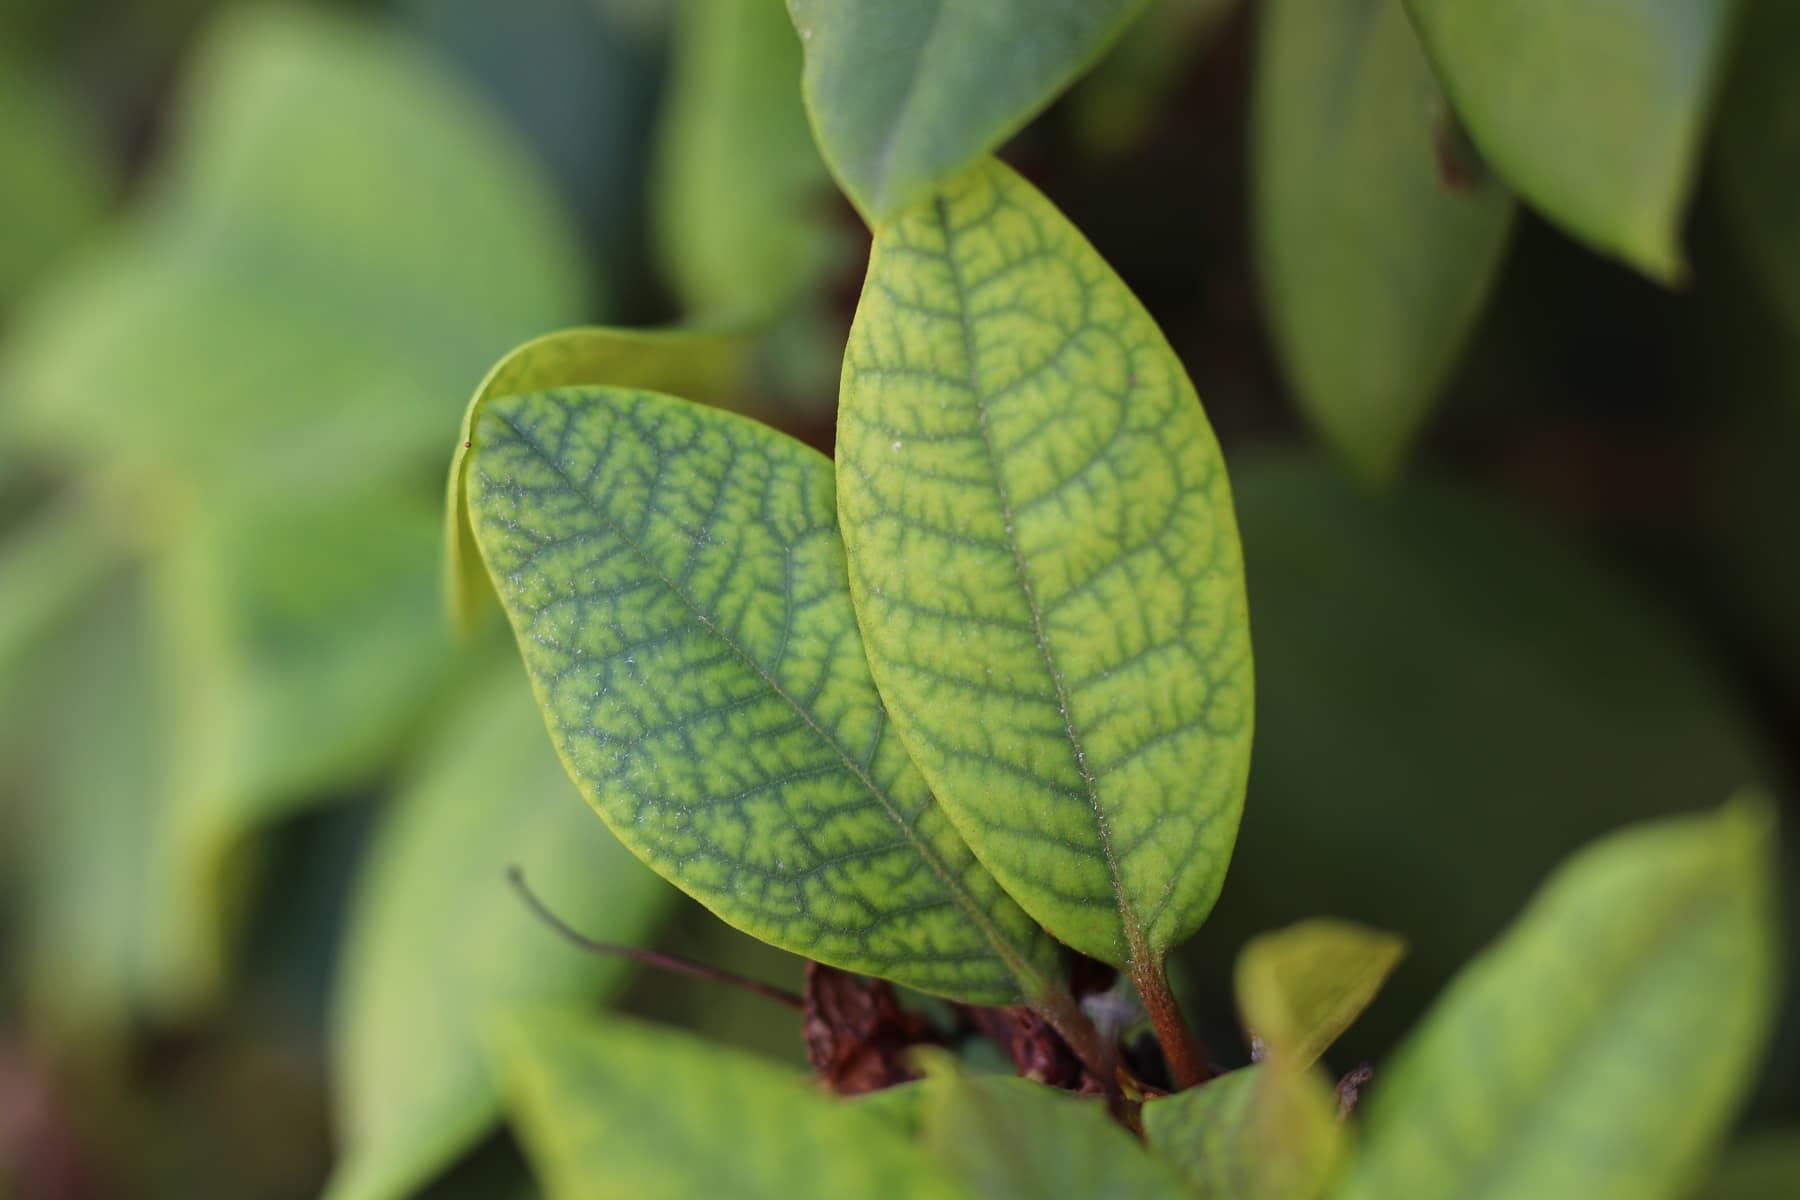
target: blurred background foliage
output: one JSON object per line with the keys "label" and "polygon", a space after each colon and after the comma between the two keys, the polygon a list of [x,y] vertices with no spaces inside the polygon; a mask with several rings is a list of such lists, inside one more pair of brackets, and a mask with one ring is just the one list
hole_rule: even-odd
{"label": "blurred background foliage", "polygon": [[[503,877],[518,862],[556,910],[596,937],[660,947],[793,986],[800,964],[728,930],[634,863],[586,810],[553,759],[506,637],[452,638],[440,598],[442,477],[459,413],[488,366],[525,339],[573,324],[693,322],[757,336],[742,404],[828,449],[837,362],[868,239],[820,165],[798,100],[799,45],[775,0],[415,0],[233,6],[209,0],[0,0],[0,1196],[532,1195],[481,1063],[488,1014],[518,997],[592,998],[800,1062],[795,1015],[754,997],[579,956],[527,916]],[[1228,966],[1247,936],[1316,913],[1358,918],[1406,935],[1413,952],[1332,1065],[1377,1057],[1574,846],[1638,816],[1709,807],[1747,781],[1800,792],[1800,20],[1787,0],[1745,0],[1742,14],[1656,48],[1693,94],[1673,116],[1636,111],[1630,83],[1596,75],[1584,117],[1567,125],[1459,104],[1477,141],[1518,154],[1509,122],[1536,119],[1534,153],[1569,156],[1605,133],[1645,149],[1643,205],[1613,228],[1539,182],[1543,161],[1506,162],[1515,197],[1454,122],[1397,2],[1354,0],[1323,22],[1294,0],[1157,0],[1093,73],[1010,143],[1006,154],[1079,224],[1145,301],[1188,366],[1225,445],[1241,512],[1258,657],[1259,737],[1241,844],[1217,914],[1179,963],[1216,1054],[1240,1062]],[[1746,1124],[1750,1149],[1708,1195],[1771,1195],[1800,1113],[1800,1010],[1791,1005]],[[1394,157],[1394,125],[1415,130],[1414,154]],[[1666,138],[1606,125],[1661,119]]]}

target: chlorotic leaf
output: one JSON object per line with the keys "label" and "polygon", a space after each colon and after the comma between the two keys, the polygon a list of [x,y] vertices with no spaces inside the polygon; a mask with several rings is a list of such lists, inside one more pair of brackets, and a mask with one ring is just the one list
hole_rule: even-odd
{"label": "chlorotic leaf", "polygon": [[1368,1005],[1404,953],[1404,942],[1395,936],[1344,921],[1314,919],[1253,939],[1239,955],[1235,982],[1238,1005],[1255,1044],[1301,1068],[1310,1067]]}
{"label": "chlorotic leaf", "polygon": [[948,0],[789,0],[788,7],[804,46],[806,100],[823,155],[846,192],[873,226],[885,223],[1000,146],[1096,60],[1142,6],[1144,0],[992,0],[978,5]]}
{"label": "chlorotic leaf", "polygon": [[1775,998],[1776,952],[1772,900],[1772,815],[1766,804],[1740,800],[1715,815],[1670,820],[1618,833],[1580,854],[1555,874],[1511,932],[1461,974],[1386,1071],[1368,1103],[1366,1141],[1339,1195],[1344,1200],[1384,1197],[1580,1197],[1655,1200],[1686,1195],[1743,1098],[1763,1049]]}
{"label": "chlorotic leaf", "polygon": [[537,338],[513,350],[490,369],[466,408],[460,437],[452,454],[447,490],[444,550],[446,596],[456,627],[466,633],[474,628],[482,599],[491,594],[462,501],[465,462],[480,408],[487,399],[581,385],[639,387],[685,396],[704,403],[726,404],[737,394],[749,369],[751,341],[747,335],[727,330],[638,329],[593,327],[563,331]]}
{"label": "chlorotic leaf", "polygon": [[1010,170],[989,161],[879,232],[845,360],[838,435],[839,503],[855,603],[873,673],[904,743],[976,854],[1027,911],[1076,950],[1111,963],[1149,969],[1202,922],[1222,883],[1241,809],[1250,748],[1252,674],[1241,559],[1224,464],[1190,382],[1149,315],[1067,220]]}
{"label": "chlorotic leaf", "polygon": [[1640,0],[1627,4],[1570,4],[1563,0],[1405,0],[1424,47],[1472,140],[1499,175],[1547,218],[1596,250],[1621,258],[1657,280],[1674,283],[1686,273],[1678,232],[1734,22],[1737,0]]}
{"label": "chlorotic leaf", "polygon": [[601,1197],[741,1197],[745,1200],[837,1200],[846,1197],[892,1200],[967,1200],[969,1194],[878,1117],[821,1095],[798,1073],[671,1031],[617,1019],[600,1023],[573,1014],[531,1013],[502,1024],[495,1039],[495,1056],[515,1126],[549,1200]]}
{"label": "chlorotic leaf", "polygon": [[1199,1087],[1147,1102],[1143,1110],[1144,1133],[1149,1147],[1180,1169],[1198,1196],[1220,1200],[1312,1200],[1323,1195],[1348,1148],[1330,1088],[1314,1072],[1286,1059],[1274,1059],[1222,1075]]}
{"label": "chlorotic leaf", "polygon": [[1515,205],[1505,189],[1477,165],[1456,163],[1455,125],[1398,0],[1275,0],[1262,6],[1252,140],[1256,250],[1272,332],[1286,375],[1310,421],[1365,482],[1381,483],[1394,473],[1455,362],[1497,274]]}
{"label": "chlorotic leaf", "polygon": [[492,1127],[500,1110],[483,1043],[492,1017],[514,1004],[593,1001],[616,991],[629,972],[627,960],[583,954],[542,926],[504,882],[507,867],[517,865],[558,914],[591,936],[621,944],[641,943],[676,893],[626,852],[579,799],[551,749],[517,661],[483,675],[428,742],[372,845],[351,915],[335,1004],[333,1047],[342,1156],[326,1193],[330,1200],[391,1200],[412,1195]]}
{"label": "chlorotic leaf", "polygon": [[812,139],[800,90],[802,63],[799,42],[779,0],[687,0],[679,9],[671,80],[659,137],[654,209],[659,254],[688,310],[736,321],[766,317],[791,301],[826,265],[831,245],[823,200],[831,195],[829,177]]}
{"label": "chlorotic leaf", "polygon": [[1057,947],[974,861],[894,735],[865,663],[847,585],[829,462],[815,451],[748,419],[656,394],[615,389],[568,389],[488,400],[480,407],[465,468],[466,502],[476,541],[512,624],[557,749],[582,792],[632,851],[731,925],[810,958],[972,1002],[1003,1004],[1048,997],[1059,974]]}
{"label": "chlorotic leaf", "polygon": [[1030,1081],[965,1074],[948,1053],[920,1054],[929,1076],[922,1084],[921,1129],[924,1146],[985,1200],[1033,1200],[1051,1196],[1095,1200],[1183,1200],[1188,1194],[1179,1177],[1166,1164],[1150,1156],[1132,1136],[1112,1120],[1101,1097],[1080,1097]]}
{"label": "chlorotic leaf", "polygon": [[1743,247],[1745,267],[1756,274],[1766,293],[1792,330],[1800,330],[1800,72],[1794,69],[1800,50],[1800,7],[1785,0],[1749,0],[1719,127],[1718,165],[1721,197],[1729,216],[1732,230]]}

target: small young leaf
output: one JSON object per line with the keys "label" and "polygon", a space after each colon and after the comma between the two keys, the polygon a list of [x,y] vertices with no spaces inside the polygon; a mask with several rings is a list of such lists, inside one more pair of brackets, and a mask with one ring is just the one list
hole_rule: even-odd
{"label": "small young leaf", "polygon": [[1720,116],[1718,162],[1721,198],[1731,219],[1732,230],[1743,247],[1745,267],[1754,273],[1791,330],[1800,331],[1800,69],[1800,6],[1789,0],[1749,0],[1725,102]]}
{"label": "small young leaf", "polygon": [[823,154],[846,193],[875,227],[922,201],[939,184],[961,173],[1021,128],[1102,54],[1145,0],[988,0],[980,5],[943,0],[787,0],[805,50],[805,97]]}
{"label": "small young leaf", "polygon": [[501,1027],[495,1049],[508,1105],[540,1182],[551,1200],[599,1197],[730,1197],[748,1200],[927,1200],[969,1200],[969,1194],[879,1117],[817,1094],[803,1077],[753,1057],[655,1027],[612,1018],[603,1024],[579,1016],[547,1013],[514,1019]]}
{"label": "small young leaf", "polygon": [[1654,1200],[1686,1194],[1745,1093],[1768,1031],[1775,990],[1775,942],[1772,907],[1771,814],[1763,803],[1739,801],[1714,815],[1669,820],[1614,835],[1579,855],[1557,873],[1507,936],[1462,973],[1384,1074],[1369,1103],[1367,1141],[1339,1195],[1342,1200],[1372,1200],[1397,1196],[1582,1197],[1592,1200]]}
{"label": "small young leaf", "polygon": [[583,954],[538,922],[503,880],[508,866],[521,866],[562,915],[592,937],[624,944],[640,943],[676,893],[627,853],[580,800],[544,737],[541,720],[516,660],[483,675],[429,742],[370,850],[352,912],[335,1003],[333,1046],[342,1156],[326,1194],[329,1200],[390,1200],[413,1195],[493,1125],[499,1108],[482,1041],[494,1014],[518,1002],[592,1001],[618,989],[631,967],[626,959]]}
{"label": "small young leaf", "polygon": [[1282,1057],[1222,1075],[1199,1087],[1146,1103],[1142,1114],[1148,1145],[1180,1169],[1199,1196],[1212,1200],[1313,1200],[1322,1195],[1348,1148],[1330,1089],[1311,1070]]}
{"label": "small young leaf", "polygon": [[1310,1067],[1368,1005],[1404,953],[1404,942],[1398,937],[1347,922],[1316,918],[1252,940],[1239,955],[1235,982],[1238,1006],[1252,1037],[1297,1068]]}
{"label": "small young leaf", "polygon": [[1240,551],[1223,461],[1187,376],[1149,315],[1069,222],[1012,171],[990,160],[879,232],[845,360],[838,437],[839,504],[857,612],[872,669],[902,739],[974,851],[1023,907],[1066,943],[1105,962],[1158,972],[1164,954],[1204,920],[1224,877],[1242,805],[1251,735],[1251,661]]}
{"label": "small young leaf", "polygon": [[1399,465],[1480,312],[1500,262],[1514,207],[1510,194],[1477,165],[1441,162],[1457,153],[1454,123],[1398,0],[1275,0],[1262,6],[1252,142],[1257,256],[1273,333],[1286,374],[1311,422],[1366,483],[1384,483]]}
{"label": "small young leaf", "polygon": [[490,369],[469,402],[452,456],[447,486],[444,549],[446,595],[454,623],[465,634],[473,629],[485,598],[492,596],[461,499],[465,464],[479,410],[487,399],[574,386],[640,387],[687,397],[702,403],[725,405],[737,392],[748,372],[752,342],[746,334],[729,330],[644,329],[594,327],[568,330],[537,338],[513,350]]}
{"label": "small young leaf", "polygon": [[865,663],[849,596],[829,462],[815,451],[753,421],[665,396],[614,389],[568,389],[489,399],[479,407],[464,475],[471,528],[513,626],[556,746],[583,793],[631,850],[731,924],[761,939],[820,961],[972,1002],[1000,1004],[1047,999],[1060,972],[1056,946],[976,863],[894,735]]}
{"label": "small young leaf", "polygon": [[1078,1097],[1034,1082],[1004,1077],[981,1077],[965,1074],[948,1053],[918,1054],[930,1073],[922,1085],[921,1126],[925,1147],[985,1200],[1035,1200],[1051,1196],[1073,1200],[1182,1200],[1188,1193],[1169,1166],[1147,1154],[1141,1145],[1110,1117],[1101,1097]]}
{"label": "small young leaf", "polygon": [[1676,282],[1685,272],[1679,229],[1738,0],[1649,0],[1599,5],[1553,0],[1405,0],[1425,50],[1476,146],[1501,177],[1548,218],[1598,251],[1617,256],[1659,281]]}

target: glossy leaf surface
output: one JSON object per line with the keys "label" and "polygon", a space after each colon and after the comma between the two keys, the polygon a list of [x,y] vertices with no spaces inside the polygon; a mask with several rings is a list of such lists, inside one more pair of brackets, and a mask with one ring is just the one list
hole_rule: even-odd
{"label": "glossy leaf surface", "polygon": [[923,199],[935,188],[996,149],[1099,57],[1140,7],[1144,0],[991,0],[977,5],[943,0],[787,0],[805,50],[805,90],[813,127],[824,155],[841,185],[871,224],[879,226]]}
{"label": "glossy leaf surface", "polygon": [[973,1002],[1008,1003],[1048,993],[1059,972],[1056,947],[973,859],[895,736],[862,654],[837,530],[831,464],[816,452],[753,421],[661,395],[615,389],[566,389],[487,400],[477,411],[463,483],[473,533],[515,631],[554,742],[583,794],[640,857],[730,923],[762,939],[821,961]]}
{"label": "glossy leaf surface", "polygon": [[1405,0],[1423,44],[1471,138],[1500,176],[1546,217],[1598,251],[1620,258],[1660,281],[1674,282],[1686,272],[1679,231],[1737,7],[1737,0],[1613,0],[1575,5],[1561,0]]}
{"label": "glossy leaf surface", "polygon": [[1199,1087],[1147,1102],[1142,1113],[1147,1145],[1178,1168],[1193,1188],[1193,1195],[1215,1200],[1313,1200],[1323,1194],[1348,1148],[1330,1088],[1311,1071],[1291,1062],[1273,1060],[1224,1074]]}
{"label": "glossy leaf surface", "polygon": [[877,684],[912,755],[978,856],[1022,905],[1064,942],[1115,965],[1155,963],[1204,919],[1222,882],[1239,818],[1249,754],[1253,684],[1240,552],[1223,462],[1191,383],[1152,319],[1069,222],[1012,171],[990,161],[879,232],[846,356],[838,431],[839,504],[858,616]]}
{"label": "glossy leaf surface", "polygon": [[623,944],[642,944],[676,893],[625,851],[582,801],[554,756],[519,665],[511,661],[483,675],[428,741],[369,852],[353,908],[335,1004],[334,1046],[342,1157],[327,1194],[333,1200],[410,1197],[491,1127],[500,1109],[484,1044],[488,1023],[501,1011],[523,1002],[591,1002],[615,992],[631,970],[628,960],[583,954],[541,923],[504,882],[507,869],[516,864],[554,912],[593,938]]}
{"label": "glossy leaf surface", "polygon": [[1404,953],[1404,943],[1397,937],[1343,921],[1314,919],[1253,939],[1240,954],[1234,981],[1239,1008],[1254,1042],[1298,1068],[1310,1067],[1375,997],[1382,984]]}
{"label": "glossy leaf surface", "polygon": [[1745,1095],[1764,1046],[1777,987],[1772,902],[1772,814],[1765,805],[1741,800],[1719,813],[1643,826],[1609,837],[1560,868],[1509,934],[1462,973],[1387,1071],[1367,1107],[1367,1140],[1340,1195],[1346,1200],[1382,1197],[1539,1197],[1557,1195],[1644,1200],[1685,1195]]}
{"label": "glossy leaf surface", "polygon": [[1445,164],[1459,135],[1399,0],[1276,0],[1261,7],[1255,89],[1252,152],[1256,253],[1270,324],[1287,378],[1313,425],[1365,482],[1382,483],[1394,473],[1423,423],[1482,308],[1500,263],[1515,205],[1504,187],[1475,162]]}
{"label": "glossy leaf surface", "polygon": [[923,1143],[934,1156],[986,1200],[1029,1200],[1051,1196],[1082,1200],[1178,1200],[1188,1195],[1177,1175],[1113,1121],[1100,1098],[1080,1097],[1039,1084],[1003,1077],[966,1075],[947,1054],[931,1054],[930,1076],[922,1085],[920,1120]]}
{"label": "glossy leaf surface", "polygon": [[670,1031],[619,1019],[601,1024],[574,1015],[534,1014],[506,1023],[495,1043],[513,1121],[550,1200],[596,1197],[742,1197],[746,1200],[833,1200],[858,1196],[874,1200],[968,1200],[970,1195],[878,1117],[821,1095],[798,1073]]}

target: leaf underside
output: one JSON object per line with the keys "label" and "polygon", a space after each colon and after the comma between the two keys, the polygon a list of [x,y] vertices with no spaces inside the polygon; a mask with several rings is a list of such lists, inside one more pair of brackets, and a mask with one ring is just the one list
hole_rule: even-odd
{"label": "leaf underside", "polygon": [[1158,959],[1203,921],[1221,885],[1241,810],[1251,734],[1251,660],[1240,552],[1223,463],[1190,381],[1151,318],[1072,225],[1012,171],[989,161],[879,232],[845,360],[838,433],[839,504],[858,615],[877,683],[916,762],[978,856],[1025,909],[1070,946],[1116,965]]}
{"label": "leaf underside", "polygon": [[748,420],[660,395],[612,389],[570,389],[489,400],[478,412],[466,477],[473,532],[513,626],[556,747],[583,793],[632,851],[728,922],[760,939],[821,961],[971,1002],[1007,1004],[1042,993],[1059,971],[1057,946],[1004,893],[957,836],[892,730],[867,669],[850,602],[829,463],[817,452]]}

